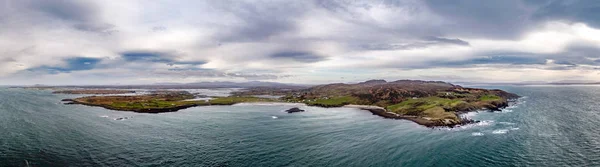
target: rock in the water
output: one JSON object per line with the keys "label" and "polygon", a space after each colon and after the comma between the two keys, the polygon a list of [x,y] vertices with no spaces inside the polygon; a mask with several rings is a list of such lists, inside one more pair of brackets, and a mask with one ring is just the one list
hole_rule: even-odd
{"label": "rock in the water", "polygon": [[286,112],[291,113],[299,112],[303,112],[306,111],[298,108],[299,107],[296,107],[286,110]]}

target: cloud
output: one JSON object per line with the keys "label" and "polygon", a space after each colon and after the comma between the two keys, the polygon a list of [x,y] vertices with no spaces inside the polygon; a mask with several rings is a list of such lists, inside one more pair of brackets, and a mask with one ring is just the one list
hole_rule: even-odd
{"label": "cloud", "polygon": [[469,42],[459,39],[452,39],[437,37],[427,37],[422,40],[413,42],[405,43],[396,43],[392,44],[386,43],[382,44],[374,43],[364,44],[360,46],[359,47],[359,48],[369,50],[406,50],[424,48],[435,46],[444,45],[449,45],[470,46]]}
{"label": "cloud", "polygon": [[289,59],[301,62],[306,62],[308,63],[321,61],[325,59],[323,56],[319,56],[309,52],[293,51],[286,51],[282,52],[279,52],[272,54],[269,56],[270,58],[279,59]]}
{"label": "cloud", "polygon": [[431,41],[434,41],[440,43],[445,43],[458,45],[462,45],[466,46],[470,45],[469,42],[459,39],[453,39],[438,37],[429,37],[425,39],[427,39]]}
{"label": "cloud", "polygon": [[350,1],[338,0],[277,1],[260,0],[184,1],[159,0],[150,2],[138,0],[107,2],[96,0],[85,1],[69,0],[0,1],[0,80],[16,84],[29,83],[28,78],[36,78],[36,82],[61,83],[104,83],[193,82],[205,80],[261,80],[310,83],[351,81],[374,78],[395,79],[487,80],[512,81],[528,78],[539,80],[555,80],[573,76],[582,77],[588,80],[600,80],[597,70],[600,66],[600,24],[597,18],[599,5],[591,1],[517,0],[494,1],[394,0],[377,1],[363,0]]}

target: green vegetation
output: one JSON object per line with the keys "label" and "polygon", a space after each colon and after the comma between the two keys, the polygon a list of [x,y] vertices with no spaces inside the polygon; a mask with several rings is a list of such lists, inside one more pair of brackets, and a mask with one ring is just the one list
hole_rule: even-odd
{"label": "green vegetation", "polygon": [[349,96],[340,96],[342,97],[323,98],[316,99],[310,100],[305,101],[305,102],[307,105],[311,105],[325,107],[339,107],[350,104],[355,104],[358,100],[357,98]]}
{"label": "green vegetation", "polygon": [[484,101],[490,101],[501,100],[502,98],[498,96],[494,95],[491,95],[487,94],[489,95],[484,95],[479,98],[479,100]]}
{"label": "green vegetation", "polygon": [[170,108],[175,107],[190,105],[202,105],[207,103],[203,101],[173,101],[155,100],[151,100],[149,101],[145,101],[141,102],[137,101],[131,102],[123,102],[119,101],[113,102],[107,105],[114,107],[114,108],[129,109],[133,110],[150,109]]}
{"label": "green vegetation", "polygon": [[258,102],[274,102],[278,100],[266,98],[252,97],[237,97],[231,96],[229,97],[220,97],[213,99],[208,102],[211,105],[232,105],[238,103]]}
{"label": "green vegetation", "polygon": [[435,107],[439,107],[443,109],[448,109],[455,108],[461,104],[466,102],[459,99],[451,99],[436,97],[427,97],[425,98],[409,99],[400,103],[386,107],[388,111],[396,113],[405,115],[409,115],[422,116],[424,113],[424,111],[431,109]]}
{"label": "green vegetation", "polygon": [[449,122],[443,124],[453,124],[460,123],[460,119],[455,112],[465,109],[465,107],[470,105],[462,99],[452,99],[436,97],[427,97],[425,98],[419,98],[406,100],[400,103],[393,105],[387,107],[387,110],[398,114],[407,115],[417,116],[427,120],[438,121],[444,121],[448,120]]}
{"label": "green vegetation", "polygon": [[71,103],[103,107],[108,109],[141,112],[162,112],[175,111],[181,109],[195,106],[214,105],[229,105],[246,102],[271,102],[276,100],[271,99],[254,97],[219,97],[206,101],[202,100],[198,101],[184,101],[195,97],[187,92],[160,92],[159,94],[128,96],[93,96],[70,99]]}
{"label": "green vegetation", "polygon": [[459,119],[455,113],[453,112],[449,112],[445,110],[441,107],[434,107],[423,111],[423,116],[427,117],[428,119],[435,120],[449,119],[453,121],[459,121]]}

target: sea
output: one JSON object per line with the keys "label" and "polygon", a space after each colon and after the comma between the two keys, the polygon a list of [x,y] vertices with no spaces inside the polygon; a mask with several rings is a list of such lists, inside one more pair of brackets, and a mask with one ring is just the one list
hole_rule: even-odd
{"label": "sea", "polygon": [[[393,166],[413,167],[446,166],[600,166],[600,86],[482,86],[504,90],[523,96],[510,107],[497,112],[481,111],[462,115],[482,122],[456,128],[427,128],[405,120],[384,119],[368,112],[352,108],[322,108],[293,104],[271,103],[197,107],[169,113],[149,114],[107,110],[99,107],[61,104],[60,99],[82,96],[53,94],[48,90],[31,90],[16,88],[0,88],[0,166],[207,166],[257,167],[284,166],[355,166],[359,167],[376,166],[386,167]],[[298,106],[306,112],[288,114],[284,110]]]}

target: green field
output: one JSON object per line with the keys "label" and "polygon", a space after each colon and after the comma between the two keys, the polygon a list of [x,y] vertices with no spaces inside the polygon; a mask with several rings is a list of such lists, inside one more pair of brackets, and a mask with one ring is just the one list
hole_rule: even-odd
{"label": "green field", "polygon": [[444,118],[453,119],[458,119],[453,112],[448,112],[446,111],[452,109],[462,104],[465,104],[466,102],[460,99],[451,99],[436,97],[427,97],[425,98],[409,99],[400,103],[386,107],[387,110],[396,113],[406,115],[411,115],[418,116],[429,117],[433,119],[446,119]]}
{"label": "green field", "polygon": [[488,101],[501,100],[502,98],[498,96],[494,95],[484,95],[480,97],[479,100],[484,101]]}
{"label": "green field", "polygon": [[339,107],[350,104],[355,104],[358,100],[357,98],[349,96],[340,96],[342,97],[323,98],[316,99],[307,101],[305,102],[307,105],[311,105],[325,107]]}

